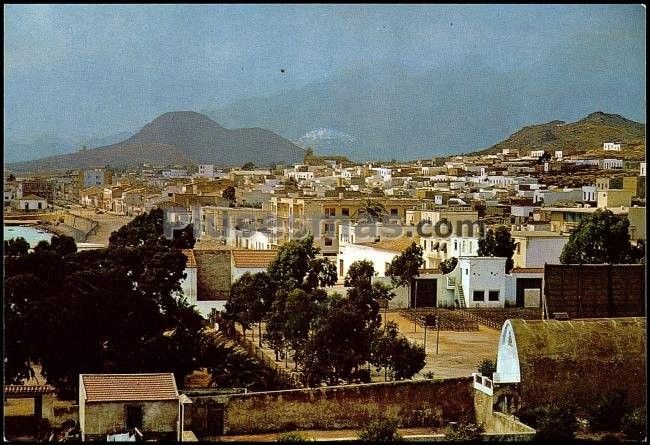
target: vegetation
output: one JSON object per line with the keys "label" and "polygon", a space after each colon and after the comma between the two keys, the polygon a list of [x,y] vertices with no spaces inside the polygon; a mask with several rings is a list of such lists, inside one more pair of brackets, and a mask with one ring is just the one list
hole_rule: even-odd
{"label": "vegetation", "polygon": [[224,189],[222,193],[222,197],[229,200],[231,202],[235,202],[236,200],[236,190],[234,186],[228,186],[228,187]]}
{"label": "vegetation", "polygon": [[245,171],[251,171],[255,169],[256,168],[255,164],[251,162],[248,162],[244,164],[241,169]]}
{"label": "vegetation", "polygon": [[389,265],[386,271],[386,276],[392,277],[390,278],[394,286],[409,286],[414,278],[419,276],[419,269],[424,263],[422,247],[414,242],[400,255],[395,257]]}
{"label": "vegetation", "polygon": [[510,230],[504,226],[500,226],[495,229],[488,229],[485,237],[479,240],[478,245],[478,256],[504,257],[507,258],[505,268],[505,273],[510,273],[514,265],[514,261],[512,260],[515,250],[515,243],[510,234]]}
{"label": "vegetation", "polygon": [[483,426],[472,423],[461,423],[448,426],[445,431],[445,439],[449,441],[455,441],[459,442],[466,441],[477,441],[481,439],[481,435],[484,431]]}
{"label": "vegetation", "polygon": [[613,214],[610,210],[598,209],[590,216],[582,220],[572,233],[560,256],[561,264],[618,264],[643,262],[645,258],[645,244],[641,242],[635,246],[630,243],[629,222],[627,218]]}
{"label": "vegetation", "polygon": [[7,240],[4,240],[4,254],[8,256],[16,256],[27,255],[30,247],[29,243],[22,237],[18,237]]}
{"label": "vegetation", "polygon": [[163,228],[164,210],[157,208],[146,213],[136,216],[131,222],[112,233],[109,239],[109,247],[113,248],[124,247],[140,247],[144,246],[165,248],[188,249],[193,248],[195,242],[192,223],[183,229],[174,232],[173,239],[169,239],[164,236]]}
{"label": "vegetation", "polygon": [[578,423],[574,408],[569,405],[558,406],[554,405],[548,405],[532,409],[526,408],[519,410],[517,415],[522,422],[537,430],[536,440],[547,442],[568,442],[573,440],[578,427]]}
{"label": "vegetation", "polygon": [[458,259],[456,257],[452,257],[446,260],[445,260],[440,263],[439,268],[443,274],[447,274],[453,271],[456,267],[458,263]]}
{"label": "vegetation", "polygon": [[398,433],[398,424],[397,420],[381,418],[371,420],[358,434],[358,436],[361,441],[376,442],[384,442],[399,441],[403,439]]}
{"label": "vegetation", "polygon": [[379,201],[367,199],[364,203],[357,211],[357,216],[360,221],[370,223],[381,222],[385,221],[386,217],[388,213],[384,205]]}
{"label": "vegetation", "polygon": [[279,434],[276,438],[276,442],[303,442],[312,440],[308,436],[303,433],[299,432],[287,432]]}
{"label": "vegetation", "polygon": [[488,359],[483,359],[478,365],[477,370],[480,374],[489,378],[492,378],[493,373],[496,372],[496,366],[494,362],[493,361]]}
{"label": "vegetation", "polygon": [[640,407],[625,415],[622,420],[622,430],[627,439],[638,441],[642,440],[647,437],[647,432],[646,428],[647,426],[646,407]]}
{"label": "vegetation", "polygon": [[627,394],[619,390],[618,391],[608,392],[603,396],[598,404],[594,406],[589,414],[589,422],[591,430],[600,431],[619,431],[622,419],[629,409],[627,405]]}
{"label": "vegetation", "polygon": [[[126,373],[172,371],[179,387],[183,387],[185,376],[202,367],[213,369],[212,376],[219,375],[221,385],[274,389],[274,375],[256,377],[259,373],[236,351],[227,347],[222,339],[206,336],[203,318],[183,298],[180,281],[183,277],[187,258],[162,236],[162,215],[156,211],[136,219],[113,234],[108,248],[78,252],[73,240],[67,237],[52,237],[52,243],[40,243],[34,251],[20,256],[5,256],[5,333],[13,340],[5,345],[5,382],[20,383],[34,375],[34,364],[40,364],[43,377],[57,389],[59,397],[73,399],[77,397],[79,373]],[[243,369],[252,369],[256,376],[244,375]]]}

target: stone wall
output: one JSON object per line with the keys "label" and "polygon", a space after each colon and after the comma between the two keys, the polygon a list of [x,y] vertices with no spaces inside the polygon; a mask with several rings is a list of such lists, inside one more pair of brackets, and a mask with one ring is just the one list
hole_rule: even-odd
{"label": "stone wall", "polygon": [[201,250],[195,249],[194,254],[197,266],[197,301],[227,300],[229,295],[231,283],[231,250]]}
{"label": "stone wall", "polygon": [[155,432],[159,433],[172,432],[176,432],[179,411],[178,402],[174,400],[170,401],[142,402],[143,403],[132,402],[116,402],[86,403],[83,429],[86,436],[104,435],[115,427],[118,431],[126,426],[126,405],[144,405],[143,418],[143,432]]}
{"label": "stone wall", "polygon": [[451,421],[474,421],[474,411],[471,378],[457,378],[455,379],[394,382],[253,393],[230,396],[224,406],[224,433],[229,434],[248,434],[274,432],[296,429],[327,429],[360,428],[373,418],[381,416],[397,418],[401,427],[432,426],[444,426]]}

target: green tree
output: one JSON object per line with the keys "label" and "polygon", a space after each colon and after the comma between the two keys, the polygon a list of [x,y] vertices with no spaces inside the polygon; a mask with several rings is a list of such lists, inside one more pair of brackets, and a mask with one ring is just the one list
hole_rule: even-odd
{"label": "green tree", "polygon": [[536,440],[547,442],[569,442],[574,440],[576,432],[578,428],[578,423],[575,412],[575,408],[566,404],[561,406],[555,405],[547,405],[531,408],[526,407],[519,410],[517,417],[524,423],[536,429]]}
{"label": "green tree", "polygon": [[495,229],[488,229],[485,237],[480,239],[478,243],[478,256],[504,257],[506,258],[505,273],[510,273],[514,265],[513,257],[516,247],[516,245],[510,234],[510,230],[504,226],[500,226]]}
{"label": "green tree", "polygon": [[222,197],[229,200],[231,202],[235,202],[236,200],[236,190],[234,186],[228,186],[228,187],[224,189],[222,193]]}
{"label": "green tree", "polygon": [[242,166],[242,170],[247,171],[251,171],[255,169],[256,168],[255,164],[251,162],[247,162]]}
{"label": "green tree", "polygon": [[310,441],[309,437],[303,433],[297,432],[287,432],[279,434],[276,438],[276,442],[301,442]]}
{"label": "green tree", "polygon": [[361,441],[368,442],[386,442],[401,441],[402,437],[398,433],[398,421],[395,419],[377,418],[371,420],[358,432],[358,436]]}
{"label": "green tree", "polygon": [[425,366],[426,355],[424,347],[410,343],[403,335],[397,338],[394,346],[391,366],[396,380],[408,379],[419,372]]}
{"label": "green tree", "polygon": [[452,257],[446,260],[445,260],[440,263],[439,268],[443,274],[447,274],[453,271],[456,267],[458,263],[458,259],[456,257]]}
{"label": "green tree", "polygon": [[247,272],[232,284],[229,299],[225,306],[227,318],[240,323],[244,332],[251,324],[258,323],[259,345],[261,348],[261,322],[265,320],[271,308],[277,287],[266,272],[261,272],[253,274]]}
{"label": "green tree", "polygon": [[638,441],[640,441],[647,437],[647,432],[646,428],[647,426],[646,407],[640,407],[625,415],[622,420],[622,430],[627,439]]}
{"label": "green tree", "polygon": [[394,257],[386,270],[386,276],[389,276],[394,286],[408,286],[409,290],[413,279],[419,276],[419,269],[424,265],[423,252],[422,248],[414,242],[400,255],[395,257]]}
{"label": "green tree", "polygon": [[565,264],[613,264],[636,263],[645,257],[644,244],[638,248],[631,245],[629,231],[629,219],[616,215],[610,210],[597,209],[594,213],[582,220],[572,232],[560,255],[560,263]]}
{"label": "green tree", "polygon": [[367,199],[364,202],[362,206],[357,210],[356,214],[359,221],[372,223],[377,222],[382,222],[387,218],[388,213],[384,205],[379,201]]}
{"label": "green tree", "polygon": [[625,414],[629,411],[629,407],[627,403],[627,395],[624,391],[618,390],[605,393],[600,401],[590,410],[589,417],[589,423],[591,428],[596,431],[618,431],[620,428],[621,421]]}
{"label": "green tree", "polygon": [[164,248],[189,249],[193,248],[195,241],[192,223],[183,229],[175,230],[173,240],[167,239],[164,235],[163,218],[164,220],[164,212],[161,208],[156,208],[137,216],[130,222],[118,230],[113,232],[109,238],[109,247],[118,247],[159,246]]}
{"label": "green tree", "polygon": [[313,237],[309,236],[301,240],[293,240],[281,246],[275,259],[268,267],[268,272],[271,279],[278,283],[282,283],[284,289],[289,290],[300,288],[308,292],[319,286],[333,286],[336,282],[336,267],[327,258],[316,258],[321,249],[313,246]]}
{"label": "green tree", "polygon": [[460,423],[453,426],[448,426],[445,432],[445,439],[449,441],[463,442],[472,441],[481,441],[481,435],[484,431],[484,429],[481,425],[473,423]]}
{"label": "green tree", "polygon": [[57,253],[62,256],[63,256],[77,252],[77,247],[74,238],[68,236],[62,235],[54,235],[49,242],[44,240],[40,241],[34,249],[37,252],[41,252],[45,250],[50,250]]}
{"label": "green tree", "polygon": [[356,261],[351,264],[344,279],[344,285],[347,287],[358,287],[370,288],[372,277],[376,275],[373,264],[370,260],[362,260],[360,261]]}
{"label": "green tree", "polygon": [[4,255],[13,256],[17,256],[26,255],[31,247],[23,237],[18,237],[7,240],[4,240]]}
{"label": "green tree", "polygon": [[492,378],[493,373],[496,372],[496,367],[493,361],[489,359],[483,359],[478,365],[477,370],[480,374],[489,378]]}

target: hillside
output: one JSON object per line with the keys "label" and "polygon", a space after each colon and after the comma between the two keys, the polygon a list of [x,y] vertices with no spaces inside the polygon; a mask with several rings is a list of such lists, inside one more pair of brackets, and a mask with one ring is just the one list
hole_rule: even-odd
{"label": "hillside", "polygon": [[9,164],[8,168],[17,171],[61,170],[109,165],[116,167],[131,167],[147,163],[158,165],[206,163],[224,166],[238,166],[250,161],[258,165],[295,162],[302,160],[304,151],[296,145],[272,132],[260,128],[226,129],[204,115],[194,112],[185,111],[165,113],[143,127],[139,132],[120,143],[58,156],[53,156],[32,161]]}
{"label": "hillside", "polygon": [[[563,150],[565,156],[580,153],[602,157],[609,156],[623,157],[627,159],[640,159],[644,158],[645,142],[645,125],[625,118],[615,114],[607,114],[599,111],[590,114],[584,118],[572,123],[568,123],[561,121],[554,121],[537,125],[527,126],[513,134],[505,140],[485,150],[477,153],[496,153],[506,149],[518,150],[523,153],[532,150],[545,150],[551,152],[555,150]],[[603,151],[603,142],[622,142],[622,151],[619,153]]]}

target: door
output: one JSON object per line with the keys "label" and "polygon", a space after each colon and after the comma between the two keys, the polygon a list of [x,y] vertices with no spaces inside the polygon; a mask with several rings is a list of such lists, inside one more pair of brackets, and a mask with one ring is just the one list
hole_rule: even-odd
{"label": "door", "polygon": [[206,433],[208,436],[212,436],[223,435],[224,431],[224,408],[223,404],[209,404],[207,411],[207,418]]}
{"label": "door", "polygon": [[411,298],[410,307],[414,308],[417,307],[437,307],[437,279],[415,279],[411,287]]}
{"label": "door", "polygon": [[525,293],[525,289],[540,289],[540,295],[542,291],[542,278],[517,278],[516,293],[516,307],[525,307],[525,299],[524,297]]}

